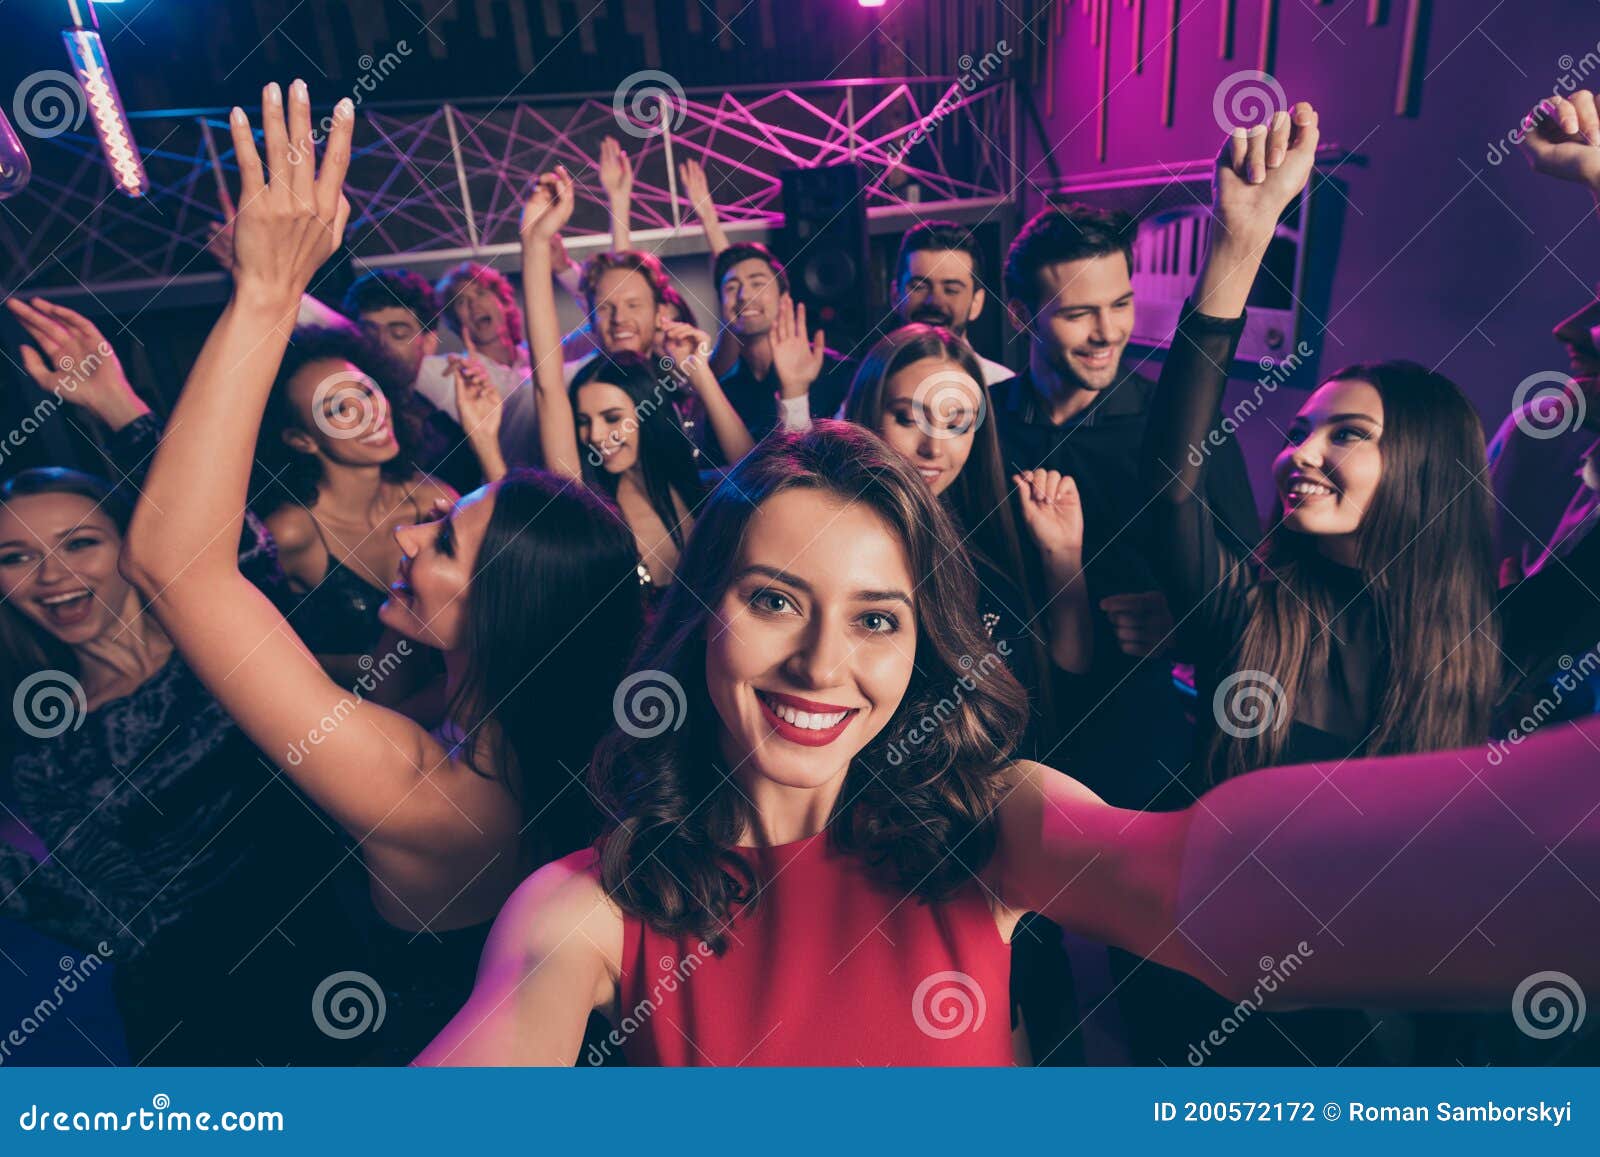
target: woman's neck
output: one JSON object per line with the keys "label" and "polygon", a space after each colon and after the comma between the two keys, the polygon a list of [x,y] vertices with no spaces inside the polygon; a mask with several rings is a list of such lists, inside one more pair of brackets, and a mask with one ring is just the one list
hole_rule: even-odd
{"label": "woman's neck", "polygon": [[354,466],[325,460],[314,507],[319,514],[348,522],[370,522],[381,502],[384,486],[381,465]]}
{"label": "woman's neck", "polygon": [[815,836],[826,828],[846,779],[847,766],[824,783],[814,787],[794,787],[775,783],[755,773],[739,775],[743,792],[754,806],[754,815],[750,825],[740,841],[741,845],[762,847],[789,844]]}
{"label": "woman's neck", "polygon": [[123,606],[115,608],[120,623],[97,638],[74,647],[85,695],[91,706],[139,686],[169,661],[174,649],[170,639],[154,618],[146,612],[137,593],[130,586]]}
{"label": "woman's neck", "polygon": [[1359,544],[1357,534],[1348,534],[1326,535],[1318,536],[1316,540],[1316,550],[1327,561],[1348,569],[1357,569],[1359,565]]}

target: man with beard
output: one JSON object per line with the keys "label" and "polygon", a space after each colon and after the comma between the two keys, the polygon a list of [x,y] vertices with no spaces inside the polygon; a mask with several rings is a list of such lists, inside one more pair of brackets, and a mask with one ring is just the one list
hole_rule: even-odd
{"label": "man with beard", "polygon": [[[820,362],[807,367],[802,375],[783,378],[774,362],[773,329],[781,310],[792,310],[789,282],[783,266],[766,246],[755,243],[738,243],[725,248],[716,258],[712,277],[718,291],[723,322],[740,341],[740,358],[719,382],[753,438],[759,440],[779,423],[778,394],[798,405],[803,396],[813,418],[832,418],[842,404],[856,367],[833,352],[822,348]],[[710,465],[722,465],[715,440],[698,435],[703,454]],[[698,431],[709,431],[704,421],[695,423]]]}
{"label": "man with beard", "polygon": [[[918,224],[904,235],[897,260],[895,280],[896,314],[900,323],[922,323],[944,327],[965,338],[968,325],[979,317],[986,303],[982,251],[970,232],[953,222],[934,220]],[[978,355],[986,387],[1014,377],[1012,369]]]}
{"label": "man with beard", "polygon": [[1550,549],[1571,538],[1580,525],[1586,532],[1596,491],[1580,482],[1584,463],[1600,436],[1600,299],[1600,295],[1557,324],[1551,334],[1569,352],[1569,380],[1534,384],[1527,399],[1506,418],[1488,445],[1489,473],[1494,495],[1494,543],[1504,585],[1536,571]]}
{"label": "man with beard", "polygon": [[[1038,468],[1058,470],[1075,478],[1084,509],[1086,572],[1095,619],[1093,667],[1062,690],[1063,752],[1081,780],[1118,807],[1149,808],[1189,762],[1183,704],[1172,685],[1171,664],[1181,656],[1181,642],[1157,576],[1143,515],[1148,500],[1140,474],[1141,448],[1155,384],[1124,357],[1134,325],[1131,220],[1084,205],[1046,208],[1028,222],[1009,250],[1004,275],[1008,315],[1028,340],[1028,365],[1020,374],[991,388],[992,408],[1009,473]],[[1259,525],[1244,460],[1234,439],[1213,450],[1204,501],[1246,556],[1259,539]],[[1177,805],[1190,801],[1181,789],[1164,797]]]}

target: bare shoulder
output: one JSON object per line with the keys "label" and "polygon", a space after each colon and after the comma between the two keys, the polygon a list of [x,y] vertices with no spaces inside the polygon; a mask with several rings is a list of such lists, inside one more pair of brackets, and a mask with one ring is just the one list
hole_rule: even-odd
{"label": "bare shoulder", "polygon": [[503,947],[524,958],[548,959],[597,952],[613,977],[620,967],[623,939],[623,915],[601,883],[598,855],[593,848],[585,848],[541,867],[520,884],[503,907],[491,938],[491,949]]}
{"label": "bare shoulder", "polygon": [[1010,815],[1036,808],[1047,799],[1092,803],[1102,802],[1095,792],[1068,774],[1050,766],[1032,760],[1016,760],[1007,765],[1000,774],[1005,790],[997,809],[1002,823]]}
{"label": "bare shoulder", "polygon": [[320,542],[313,519],[305,507],[296,502],[287,502],[274,510],[263,519],[274,540],[281,557],[301,553]]}

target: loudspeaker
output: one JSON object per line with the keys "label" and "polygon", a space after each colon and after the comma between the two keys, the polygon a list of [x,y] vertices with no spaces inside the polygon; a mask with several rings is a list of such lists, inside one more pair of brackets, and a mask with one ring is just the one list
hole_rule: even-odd
{"label": "loudspeaker", "polygon": [[848,351],[870,330],[868,236],[863,167],[850,162],[824,167],[785,170],[782,175],[784,226],[780,236],[779,255],[787,269],[794,298],[806,305],[810,328],[825,328],[830,348]]}

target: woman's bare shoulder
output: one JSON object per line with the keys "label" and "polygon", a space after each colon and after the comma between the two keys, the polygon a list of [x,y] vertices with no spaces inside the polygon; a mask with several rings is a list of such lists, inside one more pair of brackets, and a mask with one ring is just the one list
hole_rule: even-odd
{"label": "woman's bare shoulder", "polygon": [[602,884],[597,851],[586,847],[537,869],[514,891],[502,909],[494,934],[497,940],[510,940],[520,953],[542,958],[598,950],[614,975],[621,961],[623,934],[623,915]]}

